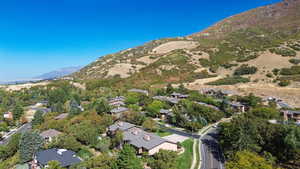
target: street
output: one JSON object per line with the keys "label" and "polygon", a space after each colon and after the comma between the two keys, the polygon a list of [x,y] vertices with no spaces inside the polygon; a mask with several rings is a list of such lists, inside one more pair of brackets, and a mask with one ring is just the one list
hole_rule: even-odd
{"label": "street", "polygon": [[8,134],[4,139],[0,141],[0,145],[4,145],[8,143],[12,135],[16,134],[17,133],[23,133],[27,131],[31,130],[32,126],[31,127],[31,123],[27,123],[23,125],[14,131]]}
{"label": "street", "polygon": [[224,165],[225,161],[224,157],[222,153],[217,140],[218,134],[218,132],[216,128],[211,128],[206,134],[201,137],[201,154],[202,162],[201,169],[225,169]]}

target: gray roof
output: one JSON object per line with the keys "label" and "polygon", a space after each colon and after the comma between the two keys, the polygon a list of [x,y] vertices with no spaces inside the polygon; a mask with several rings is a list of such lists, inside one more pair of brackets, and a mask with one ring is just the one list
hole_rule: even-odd
{"label": "gray roof", "polygon": [[170,95],[174,97],[185,98],[189,97],[189,95],[178,93],[174,92]]}
{"label": "gray roof", "polygon": [[229,106],[230,105],[234,107],[243,107],[244,105],[239,102],[229,102]]}
{"label": "gray roof", "polygon": [[135,89],[131,89],[127,91],[131,92],[135,92],[144,94],[148,95],[148,91],[147,90]]}
{"label": "gray roof", "polygon": [[288,110],[284,111],[288,113],[286,114],[295,114],[300,115],[300,110]]}
{"label": "gray roof", "polygon": [[121,101],[125,101],[126,98],[123,96],[119,96],[109,99],[109,103],[117,102]]}
{"label": "gray roof", "polygon": [[110,126],[109,126],[108,130],[112,132],[113,132],[117,130],[124,131],[129,129],[133,127],[135,127],[135,125],[130,123],[119,121],[121,122],[118,122]]}
{"label": "gray roof", "polygon": [[220,109],[218,107],[211,105],[208,104],[203,102],[196,102],[197,104],[211,108],[215,110],[220,111]]}
{"label": "gray roof", "polygon": [[124,107],[118,107],[113,109],[110,111],[110,112],[114,114],[116,114],[124,112],[130,110],[128,108]]}
{"label": "gray roof", "polygon": [[172,111],[164,109],[161,109],[160,112],[161,114],[165,114],[170,115],[172,114]]}
{"label": "gray roof", "polygon": [[44,138],[52,137],[56,137],[61,134],[62,134],[62,133],[54,129],[50,129],[45,131],[44,131],[41,133],[39,134]]}
{"label": "gray roof", "polygon": [[135,127],[133,127],[123,133],[124,137],[123,139],[130,144],[138,148],[143,148],[147,150],[150,150],[157,146],[163,144],[161,143],[169,142],[169,141],[156,135],[152,133],[147,132],[139,128]]}
{"label": "gray roof", "polygon": [[38,152],[36,155],[36,159],[38,162],[38,164],[40,164],[44,166],[50,161],[59,161],[62,167],[67,167],[72,165],[77,164],[81,162],[81,160],[77,157],[76,156],[75,152],[67,150],[52,148],[54,149],[50,149]]}
{"label": "gray roof", "polygon": [[112,106],[123,106],[126,104],[122,101],[116,101],[114,102],[110,102],[109,105]]}
{"label": "gray roof", "polygon": [[67,117],[68,117],[68,113],[64,113],[62,114],[61,114],[55,117],[54,119],[57,120],[63,119]]}
{"label": "gray roof", "polygon": [[162,101],[171,102],[169,103],[177,104],[179,101],[180,100],[175,98],[164,96],[155,96],[152,98],[158,100]]}
{"label": "gray roof", "polygon": [[278,102],[277,105],[282,108],[291,108],[293,107],[284,102]]}

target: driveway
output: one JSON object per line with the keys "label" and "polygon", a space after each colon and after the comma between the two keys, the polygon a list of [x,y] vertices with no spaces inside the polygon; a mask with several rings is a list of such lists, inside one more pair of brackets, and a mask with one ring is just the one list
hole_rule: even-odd
{"label": "driveway", "polygon": [[165,139],[171,142],[177,143],[178,142],[182,143],[183,142],[188,139],[189,139],[189,137],[176,134],[173,134],[168,136],[162,137]]}

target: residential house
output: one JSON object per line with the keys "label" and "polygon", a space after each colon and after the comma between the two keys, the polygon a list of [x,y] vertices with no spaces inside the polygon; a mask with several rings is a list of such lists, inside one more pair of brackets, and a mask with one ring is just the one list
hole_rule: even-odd
{"label": "residential house", "polygon": [[144,94],[148,96],[149,94],[150,93],[146,90],[136,89],[132,89],[128,90],[128,92],[132,92]]}
{"label": "residential house", "polygon": [[108,101],[110,106],[114,107],[118,107],[125,106],[125,102],[126,98],[123,96],[117,96],[117,97],[109,99],[109,101]]}
{"label": "residential house", "polygon": [[284,118],[285,121],[291,120],[295,120],[297,124],[298,123],[299,125],[300,121],[300,110],[284,110],[282,111]]}
{"label": "residential house", "polygon": [[235,111],[243,113],[244,111],[245,113],[245,106],[239,102],[231,102],[227,103],[231,106],[231,109],[232,107]]}
{"label": "residential house", "polygon": [[217,111],[219,111],[221,110],[217,107],[203,102],[194,102],[197,104],[211,108]]}
{"label": "residential house", "polygon": [[3,114],[3,118],[9,120],[13,120],[13,113],[9,111],[10,112],[6,112]]}
{"label": "residential house", "polygon": [[64,119],[68,117],[68,113],[63,113],[59,115],[54,118],[56,120],[60,120]]}
{"label": "residential house", "polygon": [[173,116],[173,112],[170,110],[165,109],[161,109],[160,111],[160,115],[163,120],[167,118],[165,117],[168,117]]}
{"label": "residential house", "polygon": [[293,109],[293,107],[283,101],[279,101],[278,103],[277,101],[277,108],[282,109]]}
{"label": "residential house", "polygon": [[174,98],[181,99],[185,99],[189,97],[189,95],[178,93],[174,92],[170,95]]}
{"label": "residential house", "polygon": [[121,118],[122,113],[130,111],[129,110],[129,109],[125,107],[118,107],[113,109],[109,112],[113,115],[114,115],[119,118],[120,116]]}
{"label": "residential house", "polygon": [[156,135],[152,133],[147,132],[139,128],[132,124],[123,122],[119,122],[109,127],[109,133],[113,133],[117,130],[119,130],[123,132],[123,142],[131,145],[137,149],[138,154],[142,154],[142,153],[146,152],[150,155],[152,155],[158,152],[162,149],[162,150],[166,150],[177,151],[178,149],[177,144],[169,141]]}
{"label": "residential house", "polygon": [[50,129],[45,131],[44,130],[41,134],[40,132],[40,136],[44,138],[46,141],[47,142],[52,142],[54,138],[59,136],[61,133],[62,135],[62,133],[54,129]]}
{"label": "residential house", "polygon": [[172,104],[178,104],[180,100],[176,98],[164,96],[154,96],[153,99],[163,101],[168,102]]}
{"label": "residential house", "polygon": [[40,151],[37,153],[36,154],[34,159],[34,163],[41,168],[47,168],[47,165],[49,161],[57,161],[60,163],[61,167],[63,167],[67,168],[73,165],[77,164],[81,162],[81,159],[77,157],[75,152],[69,150],[53,148],[54,149],[43,150],[45,151]]}

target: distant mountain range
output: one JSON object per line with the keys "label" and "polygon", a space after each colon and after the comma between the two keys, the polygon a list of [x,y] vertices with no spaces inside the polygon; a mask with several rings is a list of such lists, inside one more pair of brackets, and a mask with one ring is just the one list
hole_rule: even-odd
{"label": "distant mountain range", "polygon": [[74,67],[68,67],[62,68],[58,70],[56,70],[46,73],[43,74],[33,78],[34,79],[45,80],[58,78],[69,75],[78,71],[83,67],[79,66],[76,66]]}
{"label": "distant mountain range", "polygon": [[83,67],[79,66],[75,66],[73,67],[67,67],[56,70],[46,73],[43,74],[32,78],[20,80],[10,81],[0,81],[0,84],[4,85],[17,84],[22,84],[26,83],[39,81],[42,80],[52,80],[54,79],[63,77],[69,75],[78,71]]}

